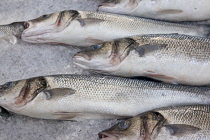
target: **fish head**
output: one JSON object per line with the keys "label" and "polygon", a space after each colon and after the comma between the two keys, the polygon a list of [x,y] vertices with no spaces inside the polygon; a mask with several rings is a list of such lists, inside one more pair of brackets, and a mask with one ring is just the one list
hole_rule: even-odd
{"label": "fish head", "polygon": [[21,107],[25,105],[36,97],[36,95],[46,88],[46,81],[42,78],[32,78],[34,79],[22,80],[14,82],[10,82],[6,83],[5,84],[0,86],[0,106],[7,108],[13,108]]}
{"label": "fish head", "polygon": [[131,49],[132,49],[135,42],[134,40],[127,38],[123,39],[108,42],[98,45],[93,45],[92,48],[78,53],[74,55],[73,60],[74,64],[84,69],[92,70],[97,71],[103,70],[104,71],[115,71],[118,66],[120,66],[120,65],[129,54]]}
{"label": "fish head", "polygon": [[120,122],[117,124],[108,129],[103,131],[98,134],[100,140],[150,140],[151,138],[152,133],[157,130],[158,127],[157,127],[161,120],[162,122],[163,120],[162,116],[157,116],[157,114],[155,113],[148,113],[146,114],[134,117],[130,119]]}
{"label": "fish head", "polygon": [[106,0],[104,1],[99,5],[98,10],[101,11],[113,13],[128,14],[132,13],[132,12],[138,5],[138,3],[142,0]]}
{"label": "fish head", "polygon": [[76,11],[71,10],[67,11],[64,11],[50,14],[44,15],[36,19],[34,19],[24,23],[25,27],[25,29],[22,34],[21,37],[21,39],[27,42],[38,43],[43,43],[50,42],[63,30],[69,25],[74,18],[76,18],[79,13]]}

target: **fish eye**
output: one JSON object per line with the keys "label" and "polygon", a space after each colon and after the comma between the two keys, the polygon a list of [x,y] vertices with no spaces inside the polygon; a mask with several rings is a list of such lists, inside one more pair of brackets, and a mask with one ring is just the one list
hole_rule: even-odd
{"label": "fish eye", "polygon": [[129,126],[129,122],[127,121],[123,121],[125,122],[122,122],[118,124],[118,128],[121,130],[124,130],[128,128]]}
{"label": "fish eye", "polygon": [[50,16],[48,15],[43,15],[42,18],[46,18]]}
{"label": "fish eye", "polygon": [[100,45],[93,45],[92,48],[94,49],[98,49],[102,46]]}
{"label": "fish eye", "polygon": [[10,87],[14,84],[12,82],[8,82],[4,84],[4,87]]}

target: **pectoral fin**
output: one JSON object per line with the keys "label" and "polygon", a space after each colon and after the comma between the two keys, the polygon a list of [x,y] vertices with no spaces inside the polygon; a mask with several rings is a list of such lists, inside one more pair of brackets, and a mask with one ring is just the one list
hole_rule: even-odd
{"label": "pectoral fin", "polygon": [[142,57],[147,54],[152,52],[163,48],[167,46],[167,44],[147,44],[140,46],[137,48],[134,49],[138,52],[140,58],[141,57]]}
{"label": "pectoral fin", "polygon": [[106,21],[102,19],[90,18],[84,18],[82,19],[77,19],[79,22],[81,26],[82,27],[91,25],[100,23]]}
{"label": "pectoral fin", "polygon": [[174,14],[178,14],[184,12],[182,10],[178,9],[168,9],[164,10],[160,10],[156,12],[160,15]]}
{"label": "pectoral fin", "polygon": [[197,133],[196,132],[201,130],[202,129],[193,126],[182,124],[173,124],[169,125],[165,125],[164,127],[169,131],[172,136],[182,137],[181,136]]}
{"label": "pectoral fin", "polygon": [[46,94],[46,100],[50,100],[65,96],[68,96],[74,94],[76,91],[70,88],[55,88],[57,89],[46,90],[42,91]]}

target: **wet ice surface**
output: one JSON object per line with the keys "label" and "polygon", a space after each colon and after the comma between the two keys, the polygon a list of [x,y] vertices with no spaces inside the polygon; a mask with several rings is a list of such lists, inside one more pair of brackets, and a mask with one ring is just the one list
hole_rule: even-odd
{"label": "wet ice surface", "polygon": [[[35,44],[31,44],[19,41],[15,46],[6,42],[7,41],[0,40],[0,84],[10,81],[13,81],[27,78],[39,76],[61,74],[71,74],[75,73],[80,74],[82,71],[74,66],[70,58],[79,50],[71,47],[66,47],[59,45]],[[17,115],[15,115],[9,118],[0,118],[0,140],[42,140],[46,139],[51,140],[86,140],[97,140],[97,133],[102,130],[110,127],[116,120],[109,121],[107,120],[103,120],[78,122],[47,120],[35,119]],[[78,10],[90,10],[95,11],[100,0],[36,0],[36,2],[33,0],[0,0],[0,24],[7,24],[12,22],[32,19],[45,14],[58,11],[75,9]]]}

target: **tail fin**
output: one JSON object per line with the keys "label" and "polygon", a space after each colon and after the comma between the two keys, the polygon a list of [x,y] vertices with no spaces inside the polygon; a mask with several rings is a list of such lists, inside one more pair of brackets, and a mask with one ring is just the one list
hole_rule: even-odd
{"label": "tail fin", "polygon": [[0,39],[3,39],[8,42],[14,45],[17,43],[17,38],[15,36],[11,35],[2,35],[1,37],[0,35]]}

